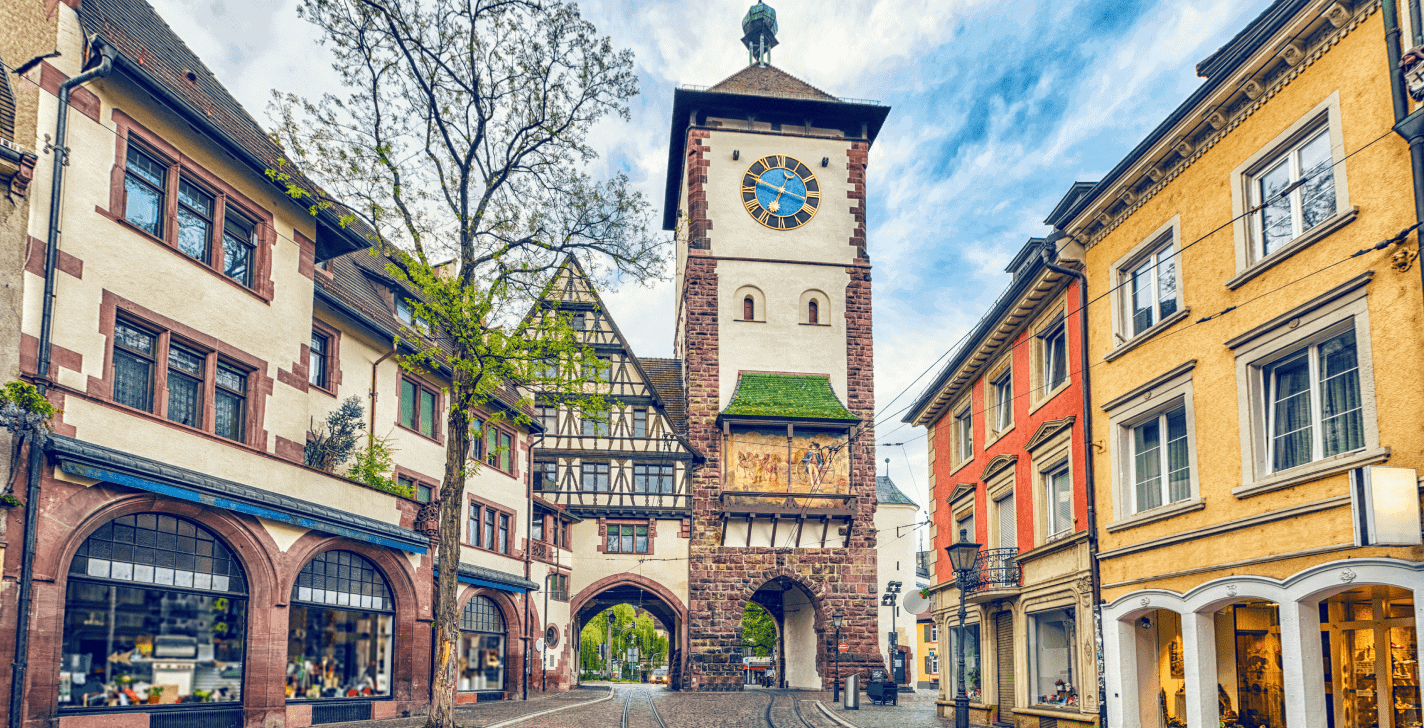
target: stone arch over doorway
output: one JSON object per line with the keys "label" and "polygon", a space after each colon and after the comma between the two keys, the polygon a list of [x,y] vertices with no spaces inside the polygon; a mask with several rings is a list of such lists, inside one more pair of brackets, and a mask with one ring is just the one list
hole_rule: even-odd
{"label": "stone arch over doorway", "polygon": [[582,658],[579,652],[581,630],[588,619],[610,607],[625,603],[637,605],[654,616],[669,633],[669,688],[680,689],[686,669],[686,649],[688,632],[687,607],[677,595],[660,583],[643,575],[628,573],[621,573],[605,577],[589,585],[572,597],[570,607],[572,628],[569,637],[574,650],[576,673],[581,672]]}

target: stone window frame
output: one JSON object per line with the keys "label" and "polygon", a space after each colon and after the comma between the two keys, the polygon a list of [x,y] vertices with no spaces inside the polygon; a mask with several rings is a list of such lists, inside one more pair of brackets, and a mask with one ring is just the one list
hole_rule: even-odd
{"label": "stone window frame", "polygon": [[[342,380],[340,362],[341,330],[317,318],[313,318],[312,327],[314,332],[325,337],[327,341],[325,380],[327,387],[311,384],[308,376],[309,388],[334,397],[338,396],[339,387]],[[303,353],[310,374],[311,360],[310,346],[303,346]]]}
{"label": "stone window frame", "polygon": [[[1078,494],[1075,482],[1075,466],[1072,458],[1074,426],[1066,426],[1047,440],[1039,444],[1030,452],[1033,477],[1034,541],[1035,547],[1057,542],[1074,535],[1077,531],[1076,509]],[[1056,534],[1050,533],[1050,515],[1047,491],[1051,476],[1063,470],[1067,471],[1070,488],[1070,510],[1072,523],[1069,528]]]}
{"label": "stone window frame", "polygon": [[[1318,242],[1353,221],[1359,213],[1359,208],[1350,205],[1346,165],[1347,154],[1343,139],[1339,93],[1338,88],[1230,172],[1236,274],[1225,282],[1226,287],[1234,290],[1279,263]],[[1323,127],[1328,127],[1336,201],[1336,213],[1268,255],[1258,258],[1255,254],[1256,236],[1252,228],[1256,214],[1247,215],[1252,197],[1251,186],[1254,178],[1271,163]]]}
{"label": "stone window frame", "polygon": [[[252,450],[265,451],[268,433],[264,427],[266,402],[273,389],[273,379],[267,375],[267,362],[202,332],[116,295],[106,290],[100,307],[99,332],[105,339],[103,379],[90,376],[85,392],[108,405],[155,422],[219,442]],[[131,407],[113,400],[113,388],[115,383],[114,356],[116,324],[122,319],[156,336],[152,380],[152,412]],[[169,420],[166,415],[167,397],[168,345],[175,335],[185,347],[202,353],[205,357],[203,425],[195,427]],[[215,392],[218,362],[246,371],[246,389],[240,441],[217,435],[215,428],[216,397]]]}
{"label": "stone window frame", "polygon": [[[743,285],[738,288],[732,300],[733,308],[732,315],[727,318],[733,321],[743,323],[767,323],[769,313],[764,292],[759,287],[752,285]],[[744,316],[744,300],[751,297],[753,304],[753,317],[749,319]]]}
{"label": "stone window frame", "polygon": [[[174,254],[230,285],[270,305],[275,293],[272,273],[273,253],[277,237],[273,214],[183,153],[175,146],[116,107],[112,111],[115,139],[115,162],[111,170],[108,211],[96,206],[96,212],[125,228],[169,250]],[[225,212],[230,207],[254,224],[250,285],[244,285],[227,277],[213,262],[202,262],[179,250],[177,236],[178,180],[184,177],[214,196],[213,230],[211,234],[220,250]],[[163,200],[163,218],[162,237],[157,237],[125,220],[127,152],[129,143],[135,143],[147,154],[166,166],[168,173]]]}
{"label": "stone window frame", "polygon": [[[429,503],[438,497],[440,486],[440,479],[397,465],[392,469],[398,484],[403,479],[411,482],[417,488],[408,499],[420,503]],[[422,501],[419,497],[419,489],[422,485],[431,489],[431,499]]]}
{"label": "stone window frame", "polygon": [[[482,443],[481,456],[481,471],[486,467],[495,472],[517,479],[519,475],[520,436],[517,430],[498,424],[491,424],[487,417],[477,417],[481,434],[479,438],[472,437],[472,449],[474,440],[478,439]],[[508,455],[510,467],[507,471],[498,465],[499,454],[489,449],[489,437],[492,433],[496,436],[497,447],[504,446],[499,441],[499,437],[508,436],[510,440]],[[496,462],[490,462],[492,457]]]}
{"label": "stone window frame", "polygon": [[[467,508],[465,515],[464,541],[462,545],[487,553],[514,558],[523,558],[523,553],[516,543],[518,537],[517,528],[519,521],[516,513],[507,506],[477,496],[466,494]],[[485,511],[491,511],[496,513],[494,523],[495,534],[492,548],[486,548],[483,544]],[[507,551],[499,551],[498,532],[501,516],[509,518],[509,535],[506,543]],[[472,510],[475,506],[480,508],[479,533],[472,533]]]}
{"label": "stone window frame", "polygon": [[[950,509],[949,513],[952,529],[950,544],[959,542],[960,523],[967,518],[974,519],[977,523],[977,488],[966,486],[966,491],[953,501],[949,503]],[[976,533],[967,533],[967,538],[972,542],[976,537]]]}
{"label": "stone window frame", "polygon": [[[443,388],[412,372],[402,369],[398,381],[397,403],[395,421],[396,426],[425,440],[444,446],[444,421],[440,414],[444,412],[445,406]],[[416,400],[414,406],[415,416],[419,418],[419,394],[423,390],[434,394],[434,400],[432,429],[433,435],[427,435],[419,430],[419,422],[417,418],[414,427],[409,427],[402,423],[402,419],[404,384],[407,380],[414,385]]]}
{"label": "stone window frame", "polygon": [[[1004,354],[1000,360],[991,367],[982,379],[984,383],[985,441],[983,445],[985,449],[1008,433],[1015,429],[1016,420],[1013,409],[1017,399],[1014,385],[1013,348],[1009,352]],[[1009,377],[1009,396],[1008,407],[1010,422],[1003,430],[997,429],[1001,405],[996,401],[990,403],[997,395],[997,383],[1005,376]]]}
{"label": "stone window frame", "polygon": [[[1367,285],[1372,279],[1374,271],[1369,271],[1224,343],[1234,351],[1237,386],[1242,472],[1241,485],[1231,490],[1234,496],[1241,499],[1336,475],[1360,466],[1382,462],[1390,456],[1390,448],[1380,443],[1369,318]],[[1276,473],[1270,473],[1267,458],[1264,368],[1312,344],[1347,330],[1355,331],[1364,429],[1364,448],[1323,458]]]}
{"label": "stone window frame", "polygon": [[[1071,336],[1067,322],[1066,290],[1044,307],[1044,312],[1040,314],[1029,328],[1030,344],[1029,389],[1029,412],[1030,416],[1069,387],[1074,377],[1071,350]],[[1059,326],[1063,330],[1065,345],[1065,360],[1068,371],[1062,383],[1051,389],[1046,389],[1046,355],[1045,338]]]}
{"label": "stone window frame", "polygon": [[[600,518],[598,522],[598,537],[597,552],[617,556],[635,556],[642,557],[655,555],[656,524],[657,519],[653,518],[639,519],[618,519]],[[634,550],[629,552],[617,551],[607,551],[607,531],[609,527],[622,527],[631,526],[635,528],[634,535]],[[636,550],[636,528],[639,526],[647,528],[647,550],[642,552]]]}
{"label": "stone window frame", "polygon": [[[973,429],[974,425],[972,387],[961,396],[960,401],[950,409],[951,460],[952,464],[951,473],[957,471],[974,460],[975,452],[973,444]],[[968,443],[964,442],[964,427],[968,428]],[[966,443],[968,452],[965,456]]]}
{"label": "stone window frame", "polygon": [[[808,289],[800,295],[798,307],[797,320],[799,325],[821,327],[832,327],[832,311],[830,305],[830,297],[824,292],[818,289]],[[815,322],[810,321],[810,306],[813,302],[817,306],[817,318]]]}
{"label": "stone window frame", "polygon": [[[1113,338],[1113,348],[1103,356],[1103,361],[1113,361],[1187,317],[1190,311],[1185,302],[1183,264],[1181,253],[1180,215],[1177,214],[1151,233],[1113,263],[1112,270],[1114,275],[1111,311]],[[1176,311],[1161,318],[1139,333],[1131,334],[1130,293],[1131,271],[1149,256],[1168,249],[1172,251],[1176,274]]]}
{"label": "stone window frame", "polygon": [[986,548],[1017,548],[1017,528],[1015,536],[1015,543],[1007,546],[1000,541],[1000,510],[1002,501],[1010,496],[1014,497],[1016,512],[1018,503],[1017,492],[1017,463],[1003,469],[985,482],[986,498],[991,514],[986,517]]}
{"label": "stone window frame", "polygon": [[[1104,404],[1101,409],[1109,416],[1111,459],[1115,474],[1112,480],[1113,520],[1104,527],[1109,532],[1116,532],[1156,522],[1203,509],[1206,504],[1201,493],[1193,389],[1193,374],[1197,361],[1192,359],[1157,376]],[[1178,406],[1184,406],[1187,430],[1190,495],[1188,499],[1135,513],[1131,511],[1134,487],[1130,441],[1133,428]]]}

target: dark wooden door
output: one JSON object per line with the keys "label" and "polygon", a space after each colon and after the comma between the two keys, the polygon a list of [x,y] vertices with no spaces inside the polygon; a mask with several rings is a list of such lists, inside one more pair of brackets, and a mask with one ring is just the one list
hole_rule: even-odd
{"label": "dark wooden door", "polygon": [[994,617],[996,660],[996,678],[999,712],[998,720],[1002,724],[1009,724],[1012,720],[1011,710],[1015,705],[1015,654],[1013,634],[1013,617],[1011,612],[1001,612]]}

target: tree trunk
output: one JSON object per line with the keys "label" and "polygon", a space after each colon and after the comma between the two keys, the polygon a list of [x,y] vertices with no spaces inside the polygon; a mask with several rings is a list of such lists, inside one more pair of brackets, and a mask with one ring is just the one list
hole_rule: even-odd
{"label": "tree trunk", "polygon": [[460,538],[463,512],[466,459],[470,446],[470,414],[464,403],[469,401],[471,385],[468,373],[456,367],[451,387],[450,398],[451,405],[447,414],[446,455],[445,471],[440,493],[440,525],[438,553],[440,566],[436,589],[434,632],[435,667],[431,687],[431,707],[425,728],[457,728],[454,706],[458,675],[458,658],[456,650],[459,638],[458,570],[461,552]]}

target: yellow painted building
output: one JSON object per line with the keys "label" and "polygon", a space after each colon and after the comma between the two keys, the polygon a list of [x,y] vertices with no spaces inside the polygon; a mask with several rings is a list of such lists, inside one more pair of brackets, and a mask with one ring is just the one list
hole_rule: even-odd
{"label": "yellow painted building", "polygon": [[1400,22],[1406,46],[1422,43],[1407,4],[1280,0],[1196,69],[1205,82],[1100,182],[1077,184],[1047,221],[1062,234],[1061,256],[1083,259],[1088,280],[1093,436],[1107,721],[1112,726],[1416,727],[1421,725],[1417,625],[1422,616],[1415,593],[1424,583],[1418,472],[1424,461],[1419,360],[1424,357],[1418,234],[1396,235],[1417,223],[1409,146],[1392,128],[1411,103],[1392,94],[1387,29]]}

